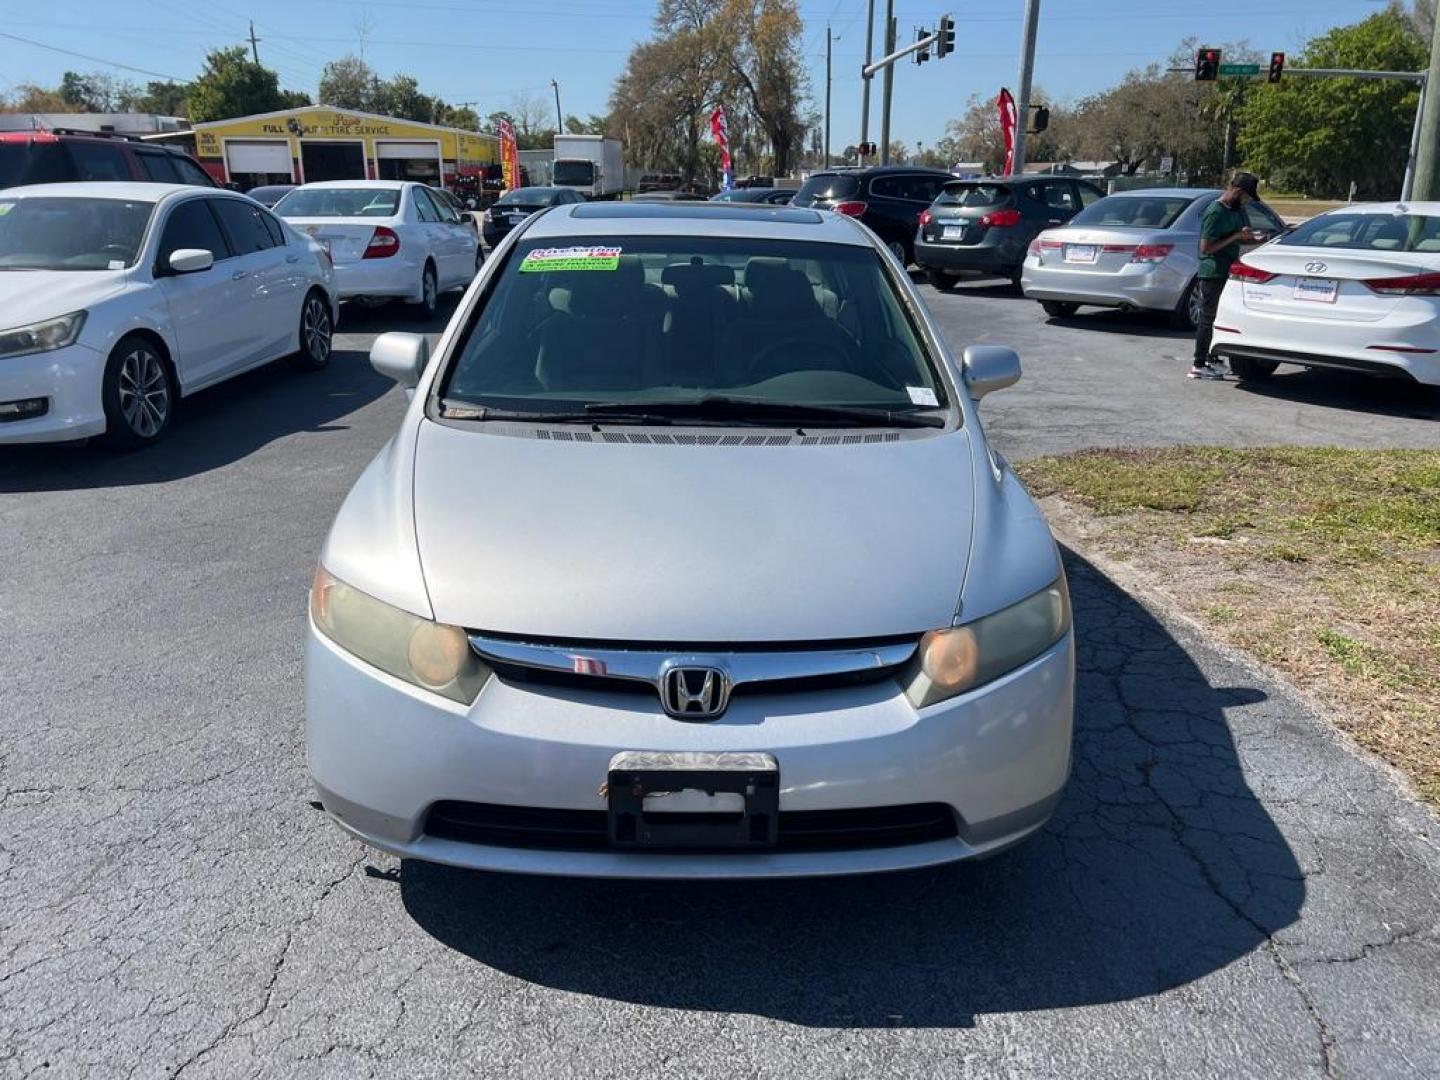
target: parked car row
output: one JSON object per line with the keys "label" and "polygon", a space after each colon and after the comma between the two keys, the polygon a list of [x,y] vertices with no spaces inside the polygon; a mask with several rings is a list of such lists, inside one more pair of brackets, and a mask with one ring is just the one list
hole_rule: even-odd
{"label": "parked car row", "polygon": [[328,365],[340,301],[401,299],[433,315],[440,292],[468,286],[483,261],[476,232],[435,191],[415,182],[355,181],[300,186],[279,199],[272,211],[246,196],[213,187],[112,180],[82,183],[59,182],[0,190],[0,269],[6,281],[0,296],[0,444],[63,441],[103,436],[114,445],[133,447],[157,441],[170,425],[178,399],[283,356],[304,371]]}

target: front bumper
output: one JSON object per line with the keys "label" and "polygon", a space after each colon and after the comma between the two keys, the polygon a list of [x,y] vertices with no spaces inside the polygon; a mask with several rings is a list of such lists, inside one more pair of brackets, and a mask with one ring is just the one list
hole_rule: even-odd
{"label": "front bumper", "polygon": [[1117,271],[1100,271],[1072,265],[1042,265],[1037,255],[1026,257],[1021,277],[1022,290],[1027,298],[1108,307],[1124,307],[1169,312],[1177,308],[1190,282],[1189,275],[1163,262],[1157,264],[1131,263]]}
{"label": "front bumper", "polygon": [[338,300],[347,300],[359,297],[383,297],[419,301],[422,295],[422,263],[413,257],[407,257],[402,250],[400,254],[381,259],[363,259],[352,262],[336,264],[334,268],[334,288]]}
{"label": "front bumper", "polygon": [[30,418],[0,422],[0,445],[70,441],[102,434],[107,427],[100,393],[107,356],[81,343],[60,349],[18,357],[0,358],[0,403],[42,398],[48,399],[45,414]]}
{"label": "front bumper", "polygon": [[[860,687],[735,698],[723,718],[705,725],[671,720],[649,696],[515,685],[494,677],[468,709],[413,688],[357,661],[310,626],[307,639],[307,759],[321,802],[342,827],[364,842],[394,854],[472,868],[545,874],[653,878],[778,877],[874,872],[926,866],[992,853],[1021,840],[1048,820],[1069,774],[1074,703],[1074,631],[1038,659],[979,690],[917,713],[891,680]],[[467,843],[426,834],[427,813],[437,801],[596,811],[607,805],[599,790],[613,755],[624,750],[767,751],[779,760],[781,821],[785,813],[940,803],[955,812],[956,836],[900,846],[834,850],[672,854],[613,850],[567,850]]]}
{"label": "front bumper", "polygon": [[[1422,297],[1404,298],[1389,317],[1375,322],[1352,322],[1337,320],[1300,319],[1262,312],[1246,307],[1233,285],[1226,288],[1217,310],[1211,352],[1217,356],[1246,358],[1308,366],[1336,368],[1384,377],[1407,379],[1427,385],[1440,386],[1440,329],[1436,323],[1432,301]],[[1438,350],[1431,354],[1387,351],[1385,345]]]}

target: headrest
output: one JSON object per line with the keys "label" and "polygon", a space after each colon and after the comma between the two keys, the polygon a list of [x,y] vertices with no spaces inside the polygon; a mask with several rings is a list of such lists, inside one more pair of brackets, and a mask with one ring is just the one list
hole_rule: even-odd
{"label": "headrest", "polygon": [[639,304],[644,281],[643,266],[638,256],[621,255],[616,270],[589,270],[568,272],[563,275],[569,291],[569,310],[572,315],[585,318],[607,317],[618,318],[635,313],[635,305]]}
{"label": "headrest", "polygon": [[677,294],[682,295],[699,292],[712,287],[733,285],[735,281],[734,269],[729,266],[720,264],[674,263],[665,267],[662,273],[662,283],[675,289]]}
{"label": "headrest", "polygon": [[799,319],[812,318],[819,314],[819,307],[808,277],[801,271],[790,267],[786,259],[772,257],[754,257],[747,261],[745,272],[745,286],[751,297],[754,311],[764,319]]}

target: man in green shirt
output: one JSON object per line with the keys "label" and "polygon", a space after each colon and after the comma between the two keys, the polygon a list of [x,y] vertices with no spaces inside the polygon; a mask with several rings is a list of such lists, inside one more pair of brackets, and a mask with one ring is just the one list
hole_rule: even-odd
{"label": "man in green shirt", "polygon": [[1258,180],[1253,174],[1237,170],[1223,194],[1206,208],[1201,215],[1199,248],[1200,258],[1195,287],[1201,294],[1202,312],[1197,326],[1193,364],[1188,377],[1199,379],[1224,379],[1224,372],[1211,362],[1209,353],[1216,310],[1232,264],[1239,258],[1242,244],[1256,240],[1244,221],[1243,206],[1258,197]]}

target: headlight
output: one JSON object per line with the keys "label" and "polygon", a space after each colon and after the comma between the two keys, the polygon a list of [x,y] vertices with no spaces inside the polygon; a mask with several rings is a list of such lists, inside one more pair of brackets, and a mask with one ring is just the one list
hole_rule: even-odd
{"label": "headlight", "polygon": [[59,317],[0,332],[0,357],[12,357],[53,350],[71,345],[76,340],[88,314],[82,310]]}
{"label": "headlight", "polygon": [[1018,603],[968,624],[926,633],[901,679],[908,699],[917,709],[932,705],[985,684],[1025,664],[1054,645],[1071,627],[1071,610],[1066,580],[1063,572],[1052,585]]}
{"label": "headlight", "polygon": [[338,579],[320,566],[315,572],[310,595],[310,612],[317,628],[340,647],[393,676],[466,705],[470,704],[489,677],[491,670],[478,659],[461,628],[416,617],[368,595]]}

